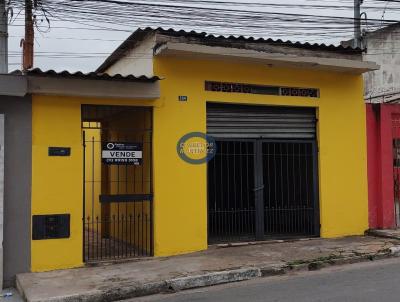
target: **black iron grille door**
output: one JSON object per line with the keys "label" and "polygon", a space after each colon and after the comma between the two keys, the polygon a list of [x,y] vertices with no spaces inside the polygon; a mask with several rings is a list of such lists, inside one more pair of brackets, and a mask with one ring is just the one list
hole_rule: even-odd
{"label": "black iron grille door", "polygon": [[217,152],[215,158],[208,164],[208,218],[209,242],[224,241],[229,241],[247,239],[254,239],[255,225],[255,205],[253,187],[254,189],[254,143],[250,141],[217,141]]}
{"label": "black iron grille door", "polygon": [[316,168],[315,155],[316,151],[314,142],[294,141],[296,142],[262,142],[263,177],[264,189],[263,191],[265,215],[264,222],[266,236],[307,236],[318,235],[319,226],[318,217],[318,212],[316,198]]}
{"label": "black iron grille door", "polygon": [[304,236],[319,236],[319,222],[317,160],[316,127],[315,108],[308,108],[207,104],[207,132],[217,140],[217,155],[208,164],[208,223],[209,243],[217,242],[289,237]]}
{"label": "black iron grille door", "polygon": [[84,175],[83,192],[83,230],[84,246],[83,257],[85,262],[119,259],[135,257],[149,256],[153,255],[152,190],[152,108],[117,106],[103,106],[83,105],[82,110],[83,166]]}

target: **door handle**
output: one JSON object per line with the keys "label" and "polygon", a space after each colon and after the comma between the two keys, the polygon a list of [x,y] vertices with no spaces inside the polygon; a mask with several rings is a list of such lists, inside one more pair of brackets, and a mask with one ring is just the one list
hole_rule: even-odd
{"label": "door handle", "polygon": [[262,186],[254,188],[253,191],[256,192],[264,189],[265,187],[263,184]]}

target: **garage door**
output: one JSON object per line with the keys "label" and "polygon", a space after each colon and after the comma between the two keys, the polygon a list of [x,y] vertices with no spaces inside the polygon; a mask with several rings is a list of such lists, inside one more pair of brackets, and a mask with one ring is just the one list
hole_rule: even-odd
{"label": "garage door", "polygon": [[287,138],[294,139],[314,139],[316,136],[316,117],[314,108],[279,107],[271,106],[250,106],[211,104],[207,105],[207,133],[216,138],[274,138],[283,139]]}

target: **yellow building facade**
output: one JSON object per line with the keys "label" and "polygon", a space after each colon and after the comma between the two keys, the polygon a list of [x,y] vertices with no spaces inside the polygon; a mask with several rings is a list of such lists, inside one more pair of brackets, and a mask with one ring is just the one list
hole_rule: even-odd
{"label": "yellow building facade", "polygon": [[[32,240],[31,265],[32,272],[77,267],[84,265],[84,210],[89,211],[83,202],[90,189],[85,189],[83,175],[92,168],[83,163],[82,106],[91,105],[126,106],[151,108],[152,124],[151,173],[145,177],[151,180],[152,206],[150,236],[154,256],[168,256],[208,249],[208,231],[208,164],[192,164],[182,160],[177,151],[177,144],[182,137],[193,132],[207,133],[207,104],[220,104],[306,108],[314,108],[316,113],[317,174],[317,214],[320,225],[319,236],[326,238],[363,234],[368,229],[368,200],[367,191],[365,110],[363,91],[362,69],[367,68],[355,59],[345,58],[358,66],[327,66],[315,69],[315,64],[282,64],[262,63],[262,58],[247,60],[238,60],[234,58],[221,58],[215,53],[213,57],[186,55],[169,54],[152,57],[152,73],[160,78],[160,97],[145,99],[114,98],[33,94],[32,102],[32,215],[61,214],[70,213],[70,237],[60,239]],[[204,88],[206,80],[218,83],[235,83],[273,87],[314,88],[318,90],[318,97],[291,96],[236,92],[210,91]],[[48,146],[67,146],[71,148],[70,157],[48,157]],[[96,196],[96,204],[103,188],[97,186],[92,193]],[[128,238],[131,231],[126,228],[121,238]],[[118,73],[110,66],[107,72]],[[97,168],[96,177],[101,177],[101,172]],[[100,148],[92,151],[100,154]],[[96,166],[100,165],[98,154]],[[144,194],[144,190],[133,192]],[[126,212],[125,220],[131,213]],[[129,173],[125,172],[126,180]]]}

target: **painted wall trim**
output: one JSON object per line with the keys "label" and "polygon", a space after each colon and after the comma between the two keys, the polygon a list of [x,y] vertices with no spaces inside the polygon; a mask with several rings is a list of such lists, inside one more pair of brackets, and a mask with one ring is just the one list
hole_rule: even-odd
{"label": "painted wall trim", "polygon": [[160,90],[158,82],[151,83],[106,81],[100,80],[86,80],[84,81],[76,79],[58,79],[43,77],[28,77],[28,91],[33,94],[54,95],[89,97],[128,99],[148,99],[152,100],[160,98]]}
{"label": "painted wall trim", "polygon": [[0,95],[15,96],[24,96],[27,94],[57,95],[101,98],[154,100],[160,98],[160,87],[158,82],[143,83],[143,82],[118,81],[96,80],[65,79],[44,77],[4,75],[0,75]]}
{"label": "painted wall trim", "polygon": [[361,74],[370,71],[377,70],[381,67],[373,62],[346,59],[336,58],[326,58],[318,57],[289,55],[281,53],[269,53],[252,50],[218,47],[204,45],[179,43],[174,43],[168,42],[156,48],[155,55],[178,56],[184,58],[185,56],[191,58],[215,60],[231,60],[247,62],[250,61],[267,65],[271,65],[279,67],[287,67],[320,70],[324,70],[357,74]]}
{"label": "painted wall trim", "polygon": [[26,77],[24,77],[13,75],[7,75],[4,74],[0,75],[0,94],[3,95],[14,96],[18,96],[22,97],[26,95],[28,92],[28,82]]}

